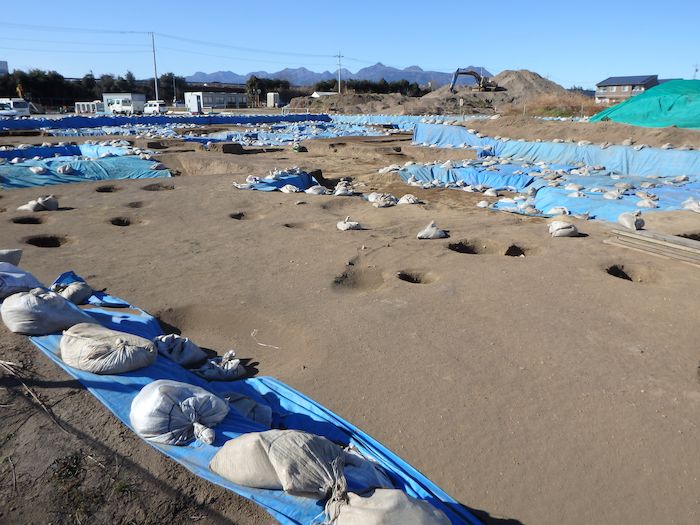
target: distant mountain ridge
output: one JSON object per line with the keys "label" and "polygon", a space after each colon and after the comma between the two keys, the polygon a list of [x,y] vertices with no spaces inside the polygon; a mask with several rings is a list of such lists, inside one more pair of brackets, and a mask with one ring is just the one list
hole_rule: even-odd
{"label": "distant mountain ridge", "polygon": [[[319,73],[303,67],[297,68],[287,68],[276,72],[256,71],[241,75],[231,71],[219,71],[211,73],[197,72],[187,77],[187,81],[204,83],[211,82],[233,83],[244,84],[252,75],[261,78],[277,78],[287,80],[294,86],[309,86],[321,81],[337,78],[337,70],[333,72],[327,71]],[[450,83],[453,73],[424,70],[418,66],[412,66],[402,69],[392,67],[379,63],[361,69],[355,73],[343,68],[341,74],[343,79],[378,81],[383,79],[389,82],[404,80],[421,85],[432,83],[432,87],[436,88]],[[489,77],[493,76],[489,71],[482,67],[474,66],[466,66],[481,72],[485,76]],[[471,77],[460,77],[459,84],[473,84],[475,80]]]}

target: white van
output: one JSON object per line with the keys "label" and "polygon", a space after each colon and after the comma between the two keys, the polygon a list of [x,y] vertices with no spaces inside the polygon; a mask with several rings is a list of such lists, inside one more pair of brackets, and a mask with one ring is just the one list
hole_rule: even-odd
{"label": "white van", "polygon": [[163,114],[167,113],[167,107],[166,103],[162,100],[151,100],[146,103],[143,111],[144,115],[152,115]]}
{"label": "white van", "polygon": [[12,109],[16,111],[17,117],[29,117],[30,115],[29,103],[25,100],[21,98],[0,98],[0,103],[8,104]]}

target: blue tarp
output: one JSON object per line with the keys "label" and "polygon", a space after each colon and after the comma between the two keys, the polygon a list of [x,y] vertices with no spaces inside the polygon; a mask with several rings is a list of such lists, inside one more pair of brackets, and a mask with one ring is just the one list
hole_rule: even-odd
{"label": "blue tarp", "polygon": [[[553,207],[562,206],[566,207],[571,214],[589,214],[591,218],[615,222],[621,213],[639,211],[646,212],[682,210],[682,202],[691,197],[700,200],[700,182],[677,187],[672,186],[657,188],[648,190],[659,197],[657,203],[658,207],[652,209],[636,207],[636,204],[640,199],[631,193],[623,195],[621,199],[611,200],[603,198],[601,193],[584,192],[586,197],[571,198],[567,196],[573,192],[561,188],[541,187],[535,195],[535,207],[545,213]],[[509,210],[512,205],[501,205],[496,202],[495,209]]]}
{"label": "blue tarp", "polygon": [[313,186],[318,185],[318,181],[307,173],[300,170],[299,172],[289,173],[281,175],[276,179],[268,178],[260,179],[261,182],[253,183],[249,189],[260,191],[275,191],[288,184],[292,185],[303,191]]}
{"label": "blue tarp", "polygon": [[0,158],[11,159],[18,157],[25,159],[30,159],[36,156],[44,158],[59,156],[77,156],[98,157],[103,154],[107,153],[120,156],[129,154],[128,150],[124,148],[116,146],[105,146],[93,144],[83,144],[79,145],[53,146],[35,146],[19,149],[0,150]]}
{"label": "blue tarp", "polygon": [[331,115],[332,121],[337,123],[361,125],[368,125],[391,126],[401,130],[409,131],[413,130],[416,125],[427,120],[440,121],[464,121],[482,119],[487,117],[474,115],[462,116],[454,116],[442,115],[426,116],[404,115]]}
{"label": "blue tarp", "polygon": [[344,136],[376,136],[383,135],[383,132],[360,125],[318,122],[303,122],[290,124],[274,125],[269,128],[254,129],[242,131],[222,131],[199,136],[184,136],[185,140],[203,143],[210,142],[236,142],[244,145],[255,146],[284,146],[306,140],[324,138],[332,138]]}
{"label": "blue tarp", "polygon": [[665,150],[660,148],[644,148],[638,151],[629,146],[613,146],[603,149],[596,145],[579,146],[571,143],[533,142],[512,140],[504,141],[486,137],[480,138],[460,126],[422,124],[415,125],[414,142],[421,144],[434,144],[440,147],[472,147],[483,148],[491,145],[490,154],[500,157],[506,157],[533,162],[543,161],[550,163],[573,164],[581,163],[590,166],[604,166],[609,171],[622,174],[640,176],[660,175],[667,176],[690,175],[700,175],[700,151]]}
{"label": "blue tarp", "polygon": [[478,185],[482,184],[490,188],[501,189],[509,189],[513,191],[523,191],[536,179],[532,175],[524,174],[514,174],[513,172],[518,170],[523,171],[535,170],[531,168],[527,170],[522,168],[518,165],[498,165],[496,170],[488,170],[484,167],[479,166],[457,167],[448,169],[435,165],[426,165],[417,164],[404,167],[398,173],[404,181],[408,181],[412,175],[421,183],[430,183],[436,180],[443,184],[455,183],[461,180],[468,185]]}
{"label": "blue tarp", "polygon": [[323,114],[290,114],[288,115],[217,115],[195,116],[130,116],[72,116],[54,119],[40,118],[16,119],[0,119],[0,129],[9,130],[83,128],[87,128],[103,126],[118,126],[132,124],[160,124],[191,123],[200,125],[223,124],[247,124],[285,122],[298,122],[307,120],[330,121],[330,116]]}
{"label": "blue tarp", "polygon": [[[98,375],[71,368],[61,360],[59,350],[60,334],[31,338],[32,342],[70,375],[78,380],[130,429],[129,412],[133,399],[144,386],[158,379],[169,379],[196,385],[218,394],[233,391],[242,393],[270,406],[288,428],[301,430],[321,435],[345,445],[352,444],[363,454],[376,460],[387,471],[396,487],[405,490],[409,495],[428,501],[447,514],[452,523],[478,525],[479,521],[466,509],[416,470],[371,437],[307,397],[273,378],[261,377],[232,382],[207,382],[166,358],[159,356],[154,364],[139,370],[119,375]],[[186,446],[173,446],[148,443],[195,474],[257,503],[283,524],[309,524],[323,512],[323,503],[314,499],[294,496],[281,491],[248,488],[228,482],[208,469],[209,462],[224,442],[248,432],[266,429],[232,410],[216,428],[216,441],[212,446],[195,441]],[[90,298],[91,305],[124,306],[122,310],[94,306],[85,310],[104,326],[151,339],[162,333],[157,320],[138,308],[119,299],[100,293]],[[83,280],[70,271],[59,277],[56,282],[68,283]]]}
{"label": "blue tarp", "polygon": [[[118,156],[88,160],[82,160],[73,156],[67,157],[55,157],[39,160],[28,160],[15,164],[8,163],[0,165],[0,188],[9,189],[103,180],[122,179],[161,178],[172,176],[168,170],[150,170],[155,161],[143,160],[136,156]],[[56,170],[59,166],[69,164],[75,170],[69,174],[60,174]],[[42,166],[48,170],[43,174],[35,174],[28,168],[32,166]]]}
{"label": "blue tarp", "polygon": [[468,132],[467,128],[461,126],[438,124],[431,124],[419,123],[415,125],[413,141],[420,145],[433,145],[443,148],[463,148],[467,147],[482,148],[488,146],[494,147],[498,141],[488,137],[479,138],[476,134]]}

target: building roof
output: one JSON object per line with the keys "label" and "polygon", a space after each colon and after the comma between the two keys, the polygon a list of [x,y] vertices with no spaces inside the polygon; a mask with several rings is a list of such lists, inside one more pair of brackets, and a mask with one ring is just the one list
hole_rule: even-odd
{"label": "building roof", "polygon": [[595,85],[599,87],[608,86],[638,85],[643,85],[651,81],[657,80],[657,75],[642,75],[640,76],[632,76],[610,77]]}

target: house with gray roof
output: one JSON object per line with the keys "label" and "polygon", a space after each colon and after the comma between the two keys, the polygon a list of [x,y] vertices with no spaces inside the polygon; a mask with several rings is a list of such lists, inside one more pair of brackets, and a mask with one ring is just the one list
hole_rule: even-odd
{"label": "house with gray roof", "polygon": [[659,84],[658,75],[642,75],[640,76],[632,76],[610,77],[596,84],[595,101],[599,104],[616,104],[645,91],[650,88]]}

